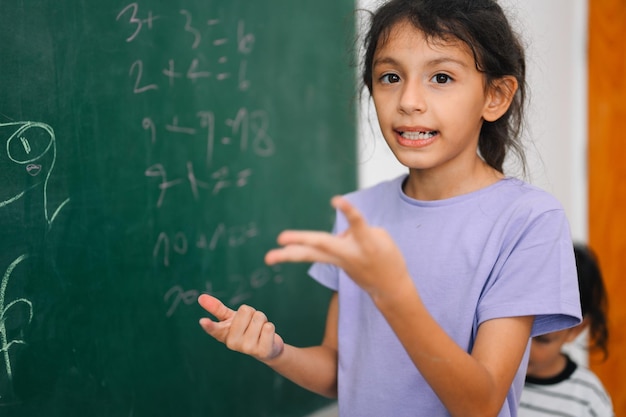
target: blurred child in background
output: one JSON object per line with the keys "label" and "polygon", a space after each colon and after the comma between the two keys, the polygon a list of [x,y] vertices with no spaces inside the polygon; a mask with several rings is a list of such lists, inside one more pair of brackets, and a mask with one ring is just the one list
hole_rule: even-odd
{"label": "blurred child in background", "polygon": [[592,371],[575,363],[561,350],[564,344],[574,341],[585,329],[589,329],[589,345],[591,349],[600,351],[607,357],[608,330],[606,318],[607,298],[596,256],[591,249],[581,244],[574,244],[574,250],[578,275],[583,322],[575,327],[538,336],[532,339],[530,356],[525,384],[521,398],[519,417],[561,416],[584,417],[613,417],[614,413],[611,400],[598,378]]}

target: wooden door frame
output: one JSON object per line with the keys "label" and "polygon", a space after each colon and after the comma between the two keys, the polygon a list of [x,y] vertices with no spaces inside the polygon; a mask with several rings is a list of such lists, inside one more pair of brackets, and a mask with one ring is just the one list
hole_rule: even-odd
{"label": "wooden door frame", "polygon": [[603,362],[598,354],[590,355],[590,367],[600,378],[612,397],[616,416],[626,415],[626,393],[624,379],[626,372],[626,281],[623,277],[626,272],[626,160],[626,135],[623,131],[626,123],[626,38],[626,2],[622,0],[589,0],[588,113],[588,209],[589,245],[597,252],[609,296],[609,358]]}

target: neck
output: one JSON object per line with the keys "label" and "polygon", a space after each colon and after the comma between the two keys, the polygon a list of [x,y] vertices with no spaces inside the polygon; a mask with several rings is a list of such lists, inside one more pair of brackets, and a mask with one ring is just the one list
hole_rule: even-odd
{"label": "neck", "polygon": [[469,169],[461,169],[451,172],[442,173],[429,170],[410,169],[409,173],[409,177],[406,182],[404,188],[405,193],[410,197],[418,200],[429,201],[446,199],[476,191],[491,185],[504,178],[503,174],[488,165],[480,159]]}

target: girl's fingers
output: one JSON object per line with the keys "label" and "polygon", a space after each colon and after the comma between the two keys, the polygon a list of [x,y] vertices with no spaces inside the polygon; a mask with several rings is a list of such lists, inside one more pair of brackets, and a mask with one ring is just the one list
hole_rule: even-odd
{"label": "girl's fingers", "polygon": [[198,297],[198,302],[204,309],[215,317],[220,321],[224,321],[229,319],[233,317],[236,312],[227,307],[218,299],[214,297],[207,294],[203,294]]}
{"label": "girl's fingers", "polygon": [[315,231],[287,230],[280,233],[277,238],[277,242],[282,246],[291,245],[296,245],[319,246],[333,236],[327,232]]}
{"label": "girl's fingers", "polygon": [[[249,306],[245,305],[241,305],[237,311],[231,323],[227,342],[233,343],[240,343],[237,341],[241,341],[250,324],[253,316],[256,311],[255,309]],[[238,350],[241,348],[238,346],[232,346],[228,343],[226,344],[232,349]]]}
{"label": "girl's fingers", "polygon": [[344,214],[349,224],[349,228],[343,234],[336,236],[326,232],[288,230],[279,234],[277,241],[282,248],[271,250],[265,255],[265,262],[269,265],[286,262],[317,262],[328,263],[341,266],[350,250],[343,238],[350,232],[361,242],[365,242],[371,238],[367,235],[369,228],[361,213],[343,197],[337,196],[331,200],[332,205]]}
{"label": "girl's fingers", "polygon": [[233,335],[229,335],[226,345],[231,349],[250,355],[260,360],[265,361],[273,359],[279,355],[284,350],[284,343],[281,337],[275,333],[275,328],[273,324],[267,320],[265,314],[259,311],[255,311],[252,315],[243,334]]}
{"label": "girl's fingers", "polygon": [[245,335],[249,335],[249,339],[251,344],[258,344],[264,324],[268,322],[267,318],[263,312],[259,311],[255,311],[253,314],[245,331]]}
{"label": "girl's fingers", "polygon": [[337,262],[333,252],[328,250],[328,244],[321,249],[313,246],[308,246],[306,242],[303,244],[288,244],[282,248],[274,249],[270,250],[265,256],[265,262],[269,265],[286,262],[312,262],[335,263]]}
{"label": "girl's fingers", "polygon": [[349,224],[351,230],[358,234],[362,231],[366,230],[367,226],[368,226],[365,220],[359,211],[351,204],[344,198],[340,196],[336,196],[331,199],[331,203],[334,208],[342,212]]}
{"label": "girl's fingers", "polygon": [[206,333],[210,335],[219,340],[220,338],[218,333],[220,329],[219,328],[219,323],[214,322],[208,318],[201,318],[199,321],[200,326],[203,328]]}
{"label": "girl's fingers", "polygon": [[268,351],[261,352],[261,360],[270,360],[275,358],[283,352],[284,348],[284,344],[283,340],[275,331],[275,326],[270,322],[266,322],[263,326],[259,341],[260,345],[264,347],[269,347]]}

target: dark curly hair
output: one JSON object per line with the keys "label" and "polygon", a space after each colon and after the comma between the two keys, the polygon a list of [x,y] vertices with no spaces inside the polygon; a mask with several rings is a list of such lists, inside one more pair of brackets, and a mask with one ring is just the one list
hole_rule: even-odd
{"label": "dark curly hair", "polygon": [[479,152],[486,162],[498,171],[503,172],[503,165],[508,149],[518,156],[525,173],[526,169],[526,160],[520,139],[526,95],[526,70],[524,50],[520,41],[512,29],[501,7],[494,0],[391,0],[383,5],[371,15],[370,28],[364,41],[365,52],[362,71],[362,81],[372,94],[372,64],[377,47],[385,42],[393,25],[401,21],[408,21],[425,34],[430,41],[458,39],[467,44],[474,56],[477,70],[484,74],[488,84],[504,76],[513,76],[517,80],[518,89],[507,112],[496,121],[483,123],[479,139]]}

